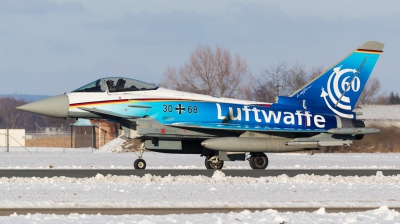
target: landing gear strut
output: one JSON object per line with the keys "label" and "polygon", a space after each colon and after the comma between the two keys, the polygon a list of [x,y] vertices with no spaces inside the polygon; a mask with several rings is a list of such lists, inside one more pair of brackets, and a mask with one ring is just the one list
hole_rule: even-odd
{"label": "landing gear strut", "polygon": [[224,164],[224,161],[222,160],[217,156],[207,156],[205,160],[205,165],[207,169],[213,169],[217,170],[218,169],[222,169]]}
{"label": "landing gear strut", "polygon": [[254,169],[265,169],[268,165],[268,157],[263,153],[261,154],[253,154],[249,159],[249,163],[251,168]]}

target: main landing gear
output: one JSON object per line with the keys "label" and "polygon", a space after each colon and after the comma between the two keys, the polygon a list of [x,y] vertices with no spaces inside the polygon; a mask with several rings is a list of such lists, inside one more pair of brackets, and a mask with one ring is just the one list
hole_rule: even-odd
{"label": "main landing gear", "polygon": [[[249,155],[251,156],[248,158],[250,166],[253,169],[265,169],[268,165],[268,157],[263,153],[254,153]],[[206,157],[205,161],[205,165],[207,169],[212,169],[217,170],[222,169],[224,165],[224,161],[220,159],[220,157],[216,155],[210,155]]]}
{"label": "main landing gear", "polygon": [[268,165],[268,157],[263,153],[259,154],[251,154],[250,158],[248,159],[249,161],[250,167],[253,169],[265,169]]}
{"label": "main landing gear", "polygon": [[213,169],[217,170],[218,169],[222,169],[224,164],[224,161],[222,160],[217,156],[213,155],[214,156],[207,156],[205,159],[205,165],[207,169]]}

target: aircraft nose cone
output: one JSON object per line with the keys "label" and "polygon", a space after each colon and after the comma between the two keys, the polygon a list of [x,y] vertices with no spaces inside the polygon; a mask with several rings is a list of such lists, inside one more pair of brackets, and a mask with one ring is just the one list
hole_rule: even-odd
{"label": "aircraft nose cone", "polygon": [[68,116],[69,106],[69,100],[67,95],[63,93],[63,95],[56,96],[45,99],[30,103],[17,107],[17,109],[18,109],[38,114],[43,115],[54,117],[65,118]]}

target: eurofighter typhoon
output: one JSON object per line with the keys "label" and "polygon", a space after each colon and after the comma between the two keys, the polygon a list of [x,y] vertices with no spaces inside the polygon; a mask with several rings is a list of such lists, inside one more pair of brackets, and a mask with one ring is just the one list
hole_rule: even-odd
{"label": "eurofighter typhoon", "polygon": [[337,146],[350,145],[353,141],[362,139],[365,134],[380,133],[379,129],[365,127],[364,122],[357,119],[356,114],[353,110],[382,51],[384,44],[370,40],[362,45],[290,96],[279,96],[276,103],[270,103],[222,98],[167,89],[129,78],[115,77],[101,78],[69,93],[34,102],[18,107],[18,109],[49,116],[63,118],[102,118],[120,123],[125,139],[140,139],[142,143],[138,150],[138,158],[134,163],[135,169],[145,169],[146,165],[143,155],[145,149],[161,153],[194,154],[205,156],[205,165],[207,169],[221,169],[225,161],[248,160],[252,169],[265,169],[268,165],[268,159],[265,153],[271,152],[275,153],[317,149],[321,146]]}

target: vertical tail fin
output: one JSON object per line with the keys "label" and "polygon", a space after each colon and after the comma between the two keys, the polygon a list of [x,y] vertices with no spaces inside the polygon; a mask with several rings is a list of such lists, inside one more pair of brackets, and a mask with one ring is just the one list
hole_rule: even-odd
{"label": "vertical tail fin", "polygon": [[309,106],[315,108],[320,108],[324,111],[330,111],[342,117],[355,118],[352,112],[379,57],[382,52],[384,44],[374,41],[368,41],[355,50],[310,82],[292,94],[291,97],[301,99],[305,102],[305,107]]}

